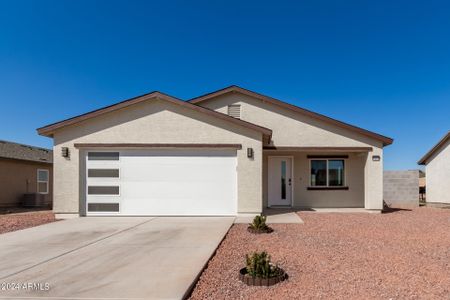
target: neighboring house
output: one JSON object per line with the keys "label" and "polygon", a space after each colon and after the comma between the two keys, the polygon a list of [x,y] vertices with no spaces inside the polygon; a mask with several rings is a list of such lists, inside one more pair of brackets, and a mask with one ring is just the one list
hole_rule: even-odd
{"label": "neighboring house", "polygon": [[378,210],[383,209],[383,147],[392,143],[392,139],[236,86],[232,86],[188,101],[183,101],[159,92],[153,92],[37,129],[39,134],[54,138],[55,188],[54,211],[61,217],[84,215],[239,215],[260,213],[266,207],[354,207]]}
{"label": "neighboring house", "polygon": [[426,166],[426,203],[450,203],[450,130],[434,147],[419,160],[418,164]]}
{"label": "neighboring house", "polygon": [[47,204],[50,204],[52,199],[52,163],[53,157],[52,150],[0,140],[0,188],[2,192],[0,194],[0,207],[10,207],[19,206],[25,194],[41,194]]}

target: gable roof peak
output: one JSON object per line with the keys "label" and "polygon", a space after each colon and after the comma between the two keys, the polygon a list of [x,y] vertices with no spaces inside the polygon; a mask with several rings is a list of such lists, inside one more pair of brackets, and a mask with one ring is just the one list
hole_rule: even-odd
{"label": "gable roof peak", "polygon": [[270,129],[239,119],[199,106],[158,91],[155,91],[135,97],[92,111],[61,121],[47,125],[37,129],[38,134],[49,137],[52,137],[55,130],[71,125],[111,112],[145,101],[153,99],[159,99],[190,109],[215,117],[240,126],[246,127],[259,132],[267,136],[271,136],[272,132]]}
{"label": "gable roof peak", "polygon": [[450,130],[449,130],[437,144],[426,153],[418,162],[419,165],[425,165],[427,164],[429,159],[433,156],[433,154],[440,150],[450,138]]}
{"label": "gable roof peak", "polygon": [[238,92],[243,94],[272,104],[310,117],[334,125],[360,134],[381,142],[384,147],[393,143],[393,139],[377,133],[352,125],[335,119],[300,107],[253,91],[235,85],[231,85],[222,89],[212,92],[190,99],[189,102],[198,105],[203,102],[225,94],[231,92]]}

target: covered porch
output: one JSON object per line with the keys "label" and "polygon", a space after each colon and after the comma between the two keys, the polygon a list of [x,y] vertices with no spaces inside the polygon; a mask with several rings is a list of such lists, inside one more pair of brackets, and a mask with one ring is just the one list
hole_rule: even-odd
{"label": "covered porch", "polygon": [[[370,190],[372,186],[369,181],[376,179],[372,177],[382,176],[382,167],[378,172],[371,164],[378,159],[377,164],[381,164],[381,154],[374,155],[372,147],[264,147],[263,152],[263,208],[312,208],[316,209],[335,208],[353,208],[377,210],[382,210],[382,190],[379,198]],[[371,194],[376,196],[370,199]]]}

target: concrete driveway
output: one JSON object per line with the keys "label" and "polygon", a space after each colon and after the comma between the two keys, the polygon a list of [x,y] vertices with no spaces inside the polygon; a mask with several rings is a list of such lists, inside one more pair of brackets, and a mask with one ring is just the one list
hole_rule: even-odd
{"label": "concrete driveway", "polygon": [[90,217],[61,221],[23,230],[0,235],[0,298],[9,299],[40,299],[44,298],[67,299],[177,299],[183,298],[221,241],[235,219],[231,217],[109,217]]}

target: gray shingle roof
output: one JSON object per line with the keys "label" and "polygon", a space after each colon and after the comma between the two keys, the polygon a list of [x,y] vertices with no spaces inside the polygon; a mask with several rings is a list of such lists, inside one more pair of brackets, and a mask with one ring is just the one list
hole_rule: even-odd
{"label": "gray shingle roof", "polygon": [[22,160],[39,162],[46,163],[53,163],[53,151],[48,149],[32,146],[6,141],[0,140],[0,158],[6,158]]}

